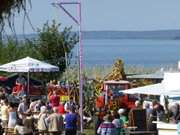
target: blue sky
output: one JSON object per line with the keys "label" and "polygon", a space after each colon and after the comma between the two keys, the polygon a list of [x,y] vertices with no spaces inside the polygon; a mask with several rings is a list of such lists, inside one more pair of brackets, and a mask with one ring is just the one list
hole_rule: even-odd
{"label": "blue sky", "polygon": [[[180,0],[82,0],[82,26],[83,30],[141,30],[151,30],[180,29]],[[55,19],[62,23],[62,27],[72,25],[74,30],[78,30],[78,27],[63,11],[52,6],[51,3],[55,2],[55,0],[32,0],[32,9],[28,11],[32,23],[35,28],[41,28],[44,23],[48,20],[50,21],[53,19]],[[18,34],[22,34],[22,25],[23,19],[22,15],[17,15],[15,20],[16,30]],[[34,33],[34,32],[26,20],[25,33]],[[66,7],[72,12],[74,16],[77,16],[77,8],[71,6]],[[65,0],[63,1],[69,1]]]}

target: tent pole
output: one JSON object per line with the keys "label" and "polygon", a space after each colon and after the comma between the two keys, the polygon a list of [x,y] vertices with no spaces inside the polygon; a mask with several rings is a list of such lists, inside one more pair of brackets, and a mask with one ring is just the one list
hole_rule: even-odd
{"label": "tent pole", "polygon": [[28,76],[27,80],[28,78],[28,83],[27,94],[29,97],[29,70],[28,72]]}

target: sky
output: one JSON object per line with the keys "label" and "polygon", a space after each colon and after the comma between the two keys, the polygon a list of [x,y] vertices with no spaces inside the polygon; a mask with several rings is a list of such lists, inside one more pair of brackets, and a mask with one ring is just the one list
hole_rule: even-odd
{"label": "sky", "polygon": [[[130,31],[159,30],[180,29],[180,0],[82,0],[82,29],[91,31],[94,30],[98,31],[99,30],[113,30],[126,31],[126,30]],[[78,25],[59,8],[52,7],[52,3],[57,0],[32,0],[32,8],[28,10],[29,16],[33,25],[34,29],[41,28],[46,21],[52,22],[51,21],[53,18],[62,24],[62,28],[66,26],[73,26],[73,30],[78,30]],[[23,14],[19,15],[16,15],[15,24],[17,33],[22,35],[23,27]],[[31,27],[26,18],[25,27],[25,34],[32,33],[36,33]],[[77,13],[78,14],[76,6],[69,5],[65,7],[77,18]],[[10,30],[6,29],[7,33]],[[69,0],[62,0],[65,1],[71,1]]]}

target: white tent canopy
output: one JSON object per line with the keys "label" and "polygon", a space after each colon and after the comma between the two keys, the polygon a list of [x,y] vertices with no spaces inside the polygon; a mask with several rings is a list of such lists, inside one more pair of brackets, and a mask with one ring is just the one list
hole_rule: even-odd
{"label": "white tent canopy", "polygon": [[162,83],[158,83],[158,84],[151,85],[140,87],[130,89],[122,91],[121,92],[128,94],[141,94],[156,95],[161,95],[164,91],[164,85]]}
{"label": "white tent canopy", "polygon": [[157,95],[180,95],[180,82],[179,84],[180,78],[180,72],[175,72],[177,73],[165,73],[164,75],[164,79],[161,83],[150,85],[145,86],[141,87],[134,88],[122,91],[121,92],[128,94],[140,94]]}
{"label": "white tent canopy", "polygon": [[39,60],[28,57],[24,58],[5,64],[0,66],[0,71],[11,72],[24,72],[28,73],[28,93],[29,91],[29,73],[32,72],[52,72],[59,71],[59,68],[56,66],[46,63],[42,61],[39,61]]}
{"label": "white tent canopy", "polygon": [[28,57],[22,59],[20,59],[16,61],[5,64],[0,66],[0,71],[11,72],[52,72],[59,71],[59,68],[56,66],[40,61],[39,60]]}

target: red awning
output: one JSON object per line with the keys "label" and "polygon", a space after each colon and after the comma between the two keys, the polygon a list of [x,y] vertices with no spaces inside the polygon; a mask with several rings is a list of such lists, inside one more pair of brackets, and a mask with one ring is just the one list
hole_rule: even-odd
{"label": "red awning", "polygon": [[8,78],[4,76],[0,76],[0,81],[6,81]]}

